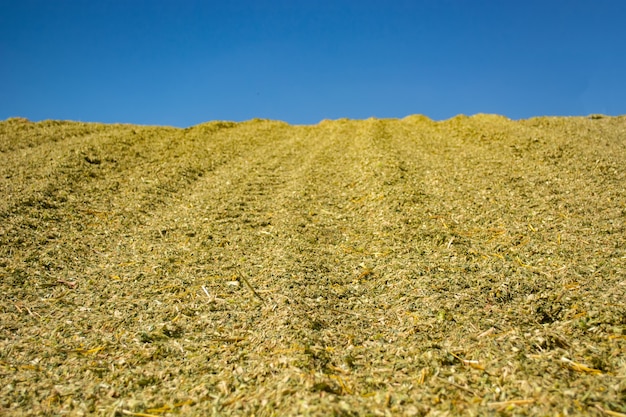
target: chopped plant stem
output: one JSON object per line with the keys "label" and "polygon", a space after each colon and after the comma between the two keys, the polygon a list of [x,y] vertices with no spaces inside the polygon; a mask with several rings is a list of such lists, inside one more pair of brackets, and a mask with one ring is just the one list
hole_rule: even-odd
{"label": "chopped plant stem", "polygon": [[489,406],[501,409],[504,409],[510,406],[518,406],[534,404],[537,401],[534,399],[520,399],[518,400],[511,400],[500,402],[494,402],[488,403]]}
{"label": "chopped plant stem", "polygon": [[213,301],[213,299],[209,293],[206,287],[205,286],[201,286],[201,287],[203,291],[206,295],[209,300],[212,301]]}
{"label": "chopped plant stem", "polygon": [[565,363],[570,369],[580,372],[582,372],[594,374],[602,374],[602,371],[597,369],[591,368],[583,364],[575,362],[567,358],[563,357],[562,356],[561,361],[561,362]]}
{"label": "chopped plant stem", "polygon": [[136,417],[159,417],[159,415],[155,414],[142,413],[136,412],[132,412],[128,410],[121,410],[121,412],[122,414]]}
{"label": "chopped plant stem", "polygon": [[244,283],[252,292],[252,293],[264,303],[265,303],[265,299],[259,294],[249,282],[245,276],[240,272],[239,273],[239,277]]}
{"label": "chopped plant stem", "polygon": [[602,405],[596,404],[595,407],[603,413],[610,416],[615,417],[626,417],[626,414],[609,410],[606,409],[601,406]]}

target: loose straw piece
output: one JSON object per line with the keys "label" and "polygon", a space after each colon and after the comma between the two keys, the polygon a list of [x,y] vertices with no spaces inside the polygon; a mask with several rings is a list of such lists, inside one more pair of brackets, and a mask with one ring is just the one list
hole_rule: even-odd
{"label": "loose straw piece", "polygon": [[602,412],[610,416],[615,417],[626,417],[626,414],[609,410],[605,409],[601,406],[598,404],[596,404],[595,407]]}
{"label": "loose straw piece", "polygon": [[583,364],[575,362],[565,357],[561,357],[561,362],[565,363],[569,368],[575,371],[586,373],[595,374],[602,374],[602,371],[597,369],[591,368]]}
{"label": "loose straw piece", "polygon": [[533,404],[536,400],[534,399],[520,399],[518,400],[512,400],[500,402],[494,402],[487,404],[491,407],[501,408],[505,408],[509,406],[516,406]]}
{"label": "loose straw piece", "polygon": [[205,286],[201,286],[202,289],[206,295],[209,299],[209,300],[213,301],[213,300],[210,295],[208,291]]}
{"label": "loose straw piece", "polygon": [[121,412],[122,414],[136,417],[159,417],[158,415],[154,414],[140,413],[132,412],[128,410],[121,410]]}
{"label": "loose straw piece", "polygon": [[265,299],[261,296],[258,293],[249,282],[241,272],[240,270],[239,273],[239,277],[246,285],[252,292],[252,293],[264,303],[265,303]]}

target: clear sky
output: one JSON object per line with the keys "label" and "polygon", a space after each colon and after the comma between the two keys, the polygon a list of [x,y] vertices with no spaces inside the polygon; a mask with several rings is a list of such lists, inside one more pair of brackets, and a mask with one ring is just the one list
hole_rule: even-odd
{"label": "clear sky", "polygon": [[212,120],[245,120],[257,117],[281,120],[295,124],[317,124],[321,119],[387,117],[423,114],[439,121],[459,114],[496,113],[515,119],[544,115],[626,114],[626,1],[622,0],[378,0],[221,0],[0,0],[0,120],[19,115],[34,120],[52,119],[166,125],[185,127]]}

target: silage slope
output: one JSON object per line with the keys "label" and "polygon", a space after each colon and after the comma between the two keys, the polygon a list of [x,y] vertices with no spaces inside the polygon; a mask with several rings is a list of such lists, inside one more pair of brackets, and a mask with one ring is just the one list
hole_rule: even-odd
{"label": "silage slope", "polygon": [[8,414],[75,413],[211,414],[274,415],[497,413],[602,413],[601,409],[625,412],[626,286],[625,269],[626,165],[625,118],[541,118],[515,122],[499,116],[480,115],[435,122],[417,115],[401,120],[325,121],[313,127],[259,120],[241,123],[213,122],[187,129],[14,120],[0,123],[0,268],[3,302],[0,319],[1,406]]}

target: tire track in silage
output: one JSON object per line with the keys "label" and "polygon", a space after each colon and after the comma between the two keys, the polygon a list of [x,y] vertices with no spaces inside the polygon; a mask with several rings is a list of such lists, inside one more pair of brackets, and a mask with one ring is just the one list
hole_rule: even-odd
{"label": "tire track in silage", "polygon": [[354,335],[371,342],[395,332],[389,340],[400,335],[385,320],[387,281],[394,284],[386,273],[388,260],[394,256],[389,250],[389,231],[384,228],[393,225],[397,219],[391,218],[385,195],[390,177],[396,175],[393,158],[376,146],[379,132],[374,123],[335,121],[316,126],[315,138],[325,143],[320,151],[290,184],[291,192],[282,194],[280,206],[286,207],[277,221],[278,230],[290,231],[283,241],[276,241],[265,253],[272,255],[272,262],[265,262],[265,269],[273,272],[276,278],[270,281],[270,296],[277,306],[272,313],[266,312],[258,328],[280,340],[284,349],[292,345],[311,346],[309,350],[294,353],[291,360],[318,370],[324,370],[326,366],[342,366],[342,356],[349,355],[354,346]]}

